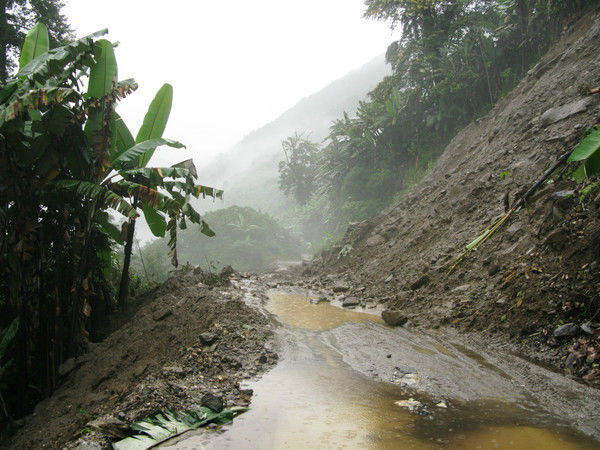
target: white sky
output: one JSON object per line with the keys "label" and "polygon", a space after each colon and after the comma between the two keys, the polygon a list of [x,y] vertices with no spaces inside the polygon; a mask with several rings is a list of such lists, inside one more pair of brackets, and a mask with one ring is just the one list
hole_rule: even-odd
{"label": "white sky", "polygon": [[361,18],[364,9],[363,0],[230,0],[226,1],[188,0],[68,0],[64,11],[79,37],[104,28],[109,28],[108,39],[121,42],[116,50],[120,79],[135,78],[139,85],[139,90],[122,102],[118,109],[135,137],[151,99],[162,84],[169,81],[174,87],[174,103],[165,137],[179,140],[189,147],[185,151],[168,148],[158,150],[150,165],[167,165],[193,156],[197,166],[203,166],[207,158],[227,149],[253,130],[271,121],[302,98],[311,94],[382,53],[393,39],[387,24]]}

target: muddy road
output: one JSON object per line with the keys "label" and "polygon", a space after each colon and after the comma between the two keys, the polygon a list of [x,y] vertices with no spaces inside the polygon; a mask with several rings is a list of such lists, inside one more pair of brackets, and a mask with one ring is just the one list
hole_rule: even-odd
{"label": "muddy road", "polygon": [[431,332],[387,327],[381,320],[377,309],[343,309],[332,292],[317,292],[302,288],[278,285],[271,279],[241,280],[240,287],[253,307],[258,308],[279,323],[274,335],[280,363],[259,380],[248,384],[254,391],[250,410],[218,433],[203,431],[185,435],[178,442],[169,444],[174,448],[455,448],[600,448],[600,392],[508,352],[492,348],[475,335],[459,336],[448,330]]}

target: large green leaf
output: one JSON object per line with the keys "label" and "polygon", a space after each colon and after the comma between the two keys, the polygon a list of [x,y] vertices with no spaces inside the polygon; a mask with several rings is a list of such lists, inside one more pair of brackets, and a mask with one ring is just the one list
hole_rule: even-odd
{"label": "large green leaf", "polygon": [[105,39],[99,39],[95,45],[96,63],[91,67],[87,94],[93,98],[102,98],[113,90],[113,87],[117,80],[117,64],[113,44],[109,41]]}
{"label": "large green leaf", "polygon": [[150,152],[153,152],[158,146],[165,145],[176,148],[183,148],[185,146],[179,142],[173,140],[162,138],[154,138],[156,139],[151,139],[138,143],[119,155],[113,160],[111,161],[114,167],[119,168],[124,168],[129,163],[133,163]]}
{"label": "large green leaf", "polygon": [[120,156],[121,154],[135,145],[134,139],[130,131],[118,113],[114,112],[113,111],[112,116],[111,128],[113,140],[112,139],[113,147],[113,151],[110,157],[111,161]]}
{"label": "large green leaf", "polygon": [[91,182],[79,180],[60,180],[48,186],[52,186],[71,191],[82,197],[98,202],[101,207],[109,207],[114,209],[129,218],[137,218],[139,215],[133,207],[121,196],[105,187]]}
{"label": "large green leaf", "polygon": [[27,65],[31,61],[44,53],[49,51],[49,37],[48,30],[45,24],[39,22],[29,31],[24,42],[19,61],[19,67],[20,69]]}
{"label": "large green leaf", "polygon": [[569,162],[576,161],[580,161],[585,160],[592,156],[600,147],[600,127],[597,127],[592,130],[593,131],[581,141],[575,148],[570,156],[568,160]]}
{"label": "large green leaf", "polygon": [[158,212],[153,208],[145,204],[142,209],[144,216],[149,227],[154,236],[160,237],[164,237],[167,226],[166,220],[163,215]]}
{"label": "large green leaf", "polygon": [[580,167],[572,175],[574,179],[580,181],[592,175],[600,173],[600,126],[593,129],[575,148],[567,161],[583,161]]}
{"label": "large green leaf", "polygon": [[121,230],[116,226],[109,221],[109,214],[103,211],[96,215],[96,221],[99,225],[101,230],[102,231],[107,234],[112,238],[119,244],[123,244],[123,240],[121,234]]}
{"label": "large green leaf", "polygon": [[[148,140],[162,137],[164,131],[170,114],[173,96],[173,87],[166,82],[159,90],[150,105],[148,111],[145,116],[143,123],[136,137],[136,143],[140,143]],[[138,167],[145,167],[153,154],[153,150],[142,156],[140,158]]]}
{"label": "large green leaf", "polygon": [[134,436],[124,439],[113,444],[113,449],[118,450],[143,450],[157,446],[175,436],[190,430],[196,429],[209,423],[225,424],[231,422],[235,416],[247,410],[247,408],[236,407],[224,410],[218,413],[206,407],[202,407],[196,411],[190,411],[181,418],[173,411],[160,412],[132,425],[131,428],[138,433]]}

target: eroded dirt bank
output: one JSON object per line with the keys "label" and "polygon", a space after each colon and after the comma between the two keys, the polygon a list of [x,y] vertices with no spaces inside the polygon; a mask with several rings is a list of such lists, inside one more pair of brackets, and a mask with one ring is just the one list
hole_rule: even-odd
{"label": "eroded dirt bank", "polygon": [[221,397],[226,405],[247,406],[251,397],[251,391],[244,390],[240,384],[259,375],[276,363],[277,354],[269,350],[273,338],[270,321],[260,312],[247,306],[242,299],[242,292],[230,284],[230,278],[235,280],[239,275],[231,274],[213,286],[203,284],[204,276],[200,270],[186,269],[179,271],[164,284],[141,299],[133,318],[100,344],[91,344],[89,352],[62,365],[63,383],[51,397],[37,405],[34,414],[25,418],[21,428],[13,440],[6,444],[11,448],[61,448],[65,445],[88,448],[110,448],[110,442],[126,434],[131,423],[155,412],[171,409],[181,412],[201,406],[203,396],[208,393]]}
{"label": "eroded dirt bank", "polygon": [[531,70],[517,88],[500,101],[489,114],[469,125],[454,138],[431,171],[397,204],[376,218],[352,225],[341,242],[312,264],[298,271],[308,283],[332,287],[365,303],[377,303],[397,312],[412,323],[429,329],[447,326],[464,331],[480,331],[502,343],[518,344],[518,350],[591,383],[600,383],[598,324],[600,320],[600,196],[597,189],[580,193],[580,186],[559,175],[540,189],[525,208],[512,218],[497,235],[477,251],[472,253],[448,276],[448,270],[465,247],[505,212],[505,197],[516,200],[566,151],[577,143],[589,128],[600,121],[600,95],[589,93],[600,85],[600,16],[597,10],[585,17],[567,32],[564,38]]}

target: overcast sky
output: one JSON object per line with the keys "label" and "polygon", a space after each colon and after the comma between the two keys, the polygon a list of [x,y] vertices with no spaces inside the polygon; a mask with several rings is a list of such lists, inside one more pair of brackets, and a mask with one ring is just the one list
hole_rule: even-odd
{"label": "overcast sky", "polygon": [[393,39],[387,24],[361,18],[364,7],[363,0],[231,0],[227,1],[185,0],[160,1],[150,0],[68,0],[64,10],[79,37],[104,28],[109,28],[109,40],[121,42],[116,50],[120,79],[135,78],[139,84],[138,91],[122,102],[118,109],[135,136],[148,106],[155,93],[165,81],[174,85],[174,103],[165,137],[180,140],[189,147],[187,151],[164,149],[154,157],[150,165],[166,165],[193,156],[197,165],[202,166],[203,160],[227,149],[253,130],[271,121],[302,98],[311,94],[382,53]]}

